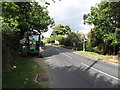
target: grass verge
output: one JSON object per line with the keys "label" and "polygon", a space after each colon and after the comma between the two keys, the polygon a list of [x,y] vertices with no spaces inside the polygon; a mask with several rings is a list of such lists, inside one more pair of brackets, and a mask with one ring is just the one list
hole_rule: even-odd
{"label": "grass verge", "polygon": [[2,81],[3,86],[1,87],[6,88],[48,88],[46,85],[35,82],[34,81],[36,74],[40,73],[44,73],[45,72],[42,67],[39,66],[33,59],[29,58],[24,58],[21,57],[17,58],[10,63],[9,67],[3,67],[3,75],[2,73],[3,79],[3,83]]}
{"label": "grass verge", "polygon": [[75,51],[75,53],[78,53],[92,58],[96,58],[95,59],[107,62],[115,63],[116,64],[120,64],[120,59],[119,61],[118,56],[112,55],[102,55],[97,53],[85,51]]}
{"label": "grass verge", "polygon": [[[75,51],[75,53],[78,53],[92,58],[96,58],[95,59],[107,62],[115,63],[116,64],[120,64],[120,57],[116,55],[102,55],[97,53],[85,51]],[[74,49],[74,50],[76,49],[70,46],[58,45],[53,44],[53,46],[58,46],[69,49]]]}

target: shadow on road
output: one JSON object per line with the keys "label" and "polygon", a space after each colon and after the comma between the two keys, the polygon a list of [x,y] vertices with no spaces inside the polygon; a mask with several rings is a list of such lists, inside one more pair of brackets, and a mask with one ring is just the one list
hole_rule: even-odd
{"label": "shadow on road", "polygon": [[[70,50],[65,48],[52,46],[50,45],[46,46],[45,47],[45,57],[51,57],[49,56],[57,55],[61,53],[69,52],[73,52],[75,50]],[[58,48],[59,48],[59,49],[58,50]]]}
{"label": "shadow on road", "polygon": [[102,75],[99,74],[101,73],[92,73],[88,70],[86,70],[86,69],[82,67],[77,67],[72,65],[70,66],[65,66],[59,67],[49,66],[49,69],[50,73],[53,77],[54,78],[53,81],[54,82],[56,83],[53,83],[53,87],[62,88],[118,88],[118,81],[114,81],[114,82],[113,84],[113,79],[110,79],[109,77],[109,79]]}
{"label": "shadow on road", "polygon": [[[120,88],[120,84],[119,86],[118,81],[113,79],[108,76],[106,76],[98,72],[96,72],[92,70],[91,71],[91,67],[97,63],[99,62],[95,61],[86,69],[86,68],[81,66],[79,67],[71,65],[69,66],[66,65],[60,66],[59,67],[55,65],[49,64],[48,66],[48,70],[50,77],[50,78],[53,88],[118,88],[118,85]],[[50,46],[46,46],[45,53],[45,57],[49,57],[60,54],[60,53],[73,52],[73,50],[66,49],[59,47],[52,46],[48,45]]]}
{"label": "shadow on road", "polygon": [[95,61],[85,70],[89,70],[94,64],[98,62],[99,61]]}

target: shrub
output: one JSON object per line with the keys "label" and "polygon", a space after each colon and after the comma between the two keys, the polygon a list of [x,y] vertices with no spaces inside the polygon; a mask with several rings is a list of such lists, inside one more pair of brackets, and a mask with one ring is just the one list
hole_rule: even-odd
{"label": "shrub", "polygon": [[58,43],[62,45],[63,44],[64,44],[65,37],[62,35],[59,36],[58,37],[57,35],[56,40],[60,42]]}
{"label": "shrub", "polygon": [[51,37],[47,39],[47,43],[54,43],[55,41],[55,37]]}
{"label": "shrub", "polygon": [[92,52],[93,51],[91,43],[86,43],[86,50]]}

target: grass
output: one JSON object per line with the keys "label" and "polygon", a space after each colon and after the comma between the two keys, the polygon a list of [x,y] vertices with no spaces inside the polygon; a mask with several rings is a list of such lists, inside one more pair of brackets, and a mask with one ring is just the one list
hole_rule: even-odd
{"label": "grass", "polygon": [[85,51],[75,51],[75,52],[89,57],[94,58],[98,60],[105,61],[105,62],[109,62],[113,63],[120,64],[120,60],[118,60],[118,57],[114,55],[102,55],[97,53]]}
{"label": "grass", "polygon": [[3,75],[2,73],[3,79],[3,83],[2,81],[3,86],[1,87],[6,88],[47,88],[47,86],[45,86],[45,85],[34,82],[35,77],[37,73],[44,73],[44,71],[42,67],[41,67],[34,61],[30,58],[22,58],[20,57],[12,61],[12,63],[10,63],[9,67],[3,67]]}

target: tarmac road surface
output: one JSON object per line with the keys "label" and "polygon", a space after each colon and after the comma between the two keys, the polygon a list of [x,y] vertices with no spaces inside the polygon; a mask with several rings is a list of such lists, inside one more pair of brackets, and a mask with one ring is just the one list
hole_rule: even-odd
{"label": "tarmac road surface", "polygon": [[45,59],[46,57],[45,64],[46,62],[49,78],[49,80],[52,88],[118,88],[120,80],[118,77],[119,77],[118,72],[118,66],[117,64],[113,64],[100,61],[90,58],[83,56],[79,54],[73,53],[73,51],[71,50],[60,47],[54,46],[49,46],[51,45],[47,46],[46,45],[45,54]]}

